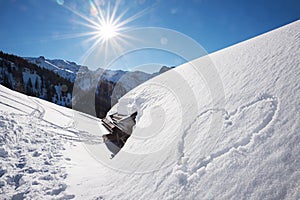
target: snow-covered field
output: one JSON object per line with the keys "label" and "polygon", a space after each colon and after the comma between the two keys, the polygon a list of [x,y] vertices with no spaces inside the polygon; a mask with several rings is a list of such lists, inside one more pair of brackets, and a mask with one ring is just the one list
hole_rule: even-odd
{"label": "snow-covered field", "polygon": [[68,199],[249,199],[300,199],[300,111],[300,80],[300,20],[286,26],[185,64],[152,79],[141,85],[124,96],[120,104],[115,105],[110,112],[119,111],[138,111],[137,122],[132,134],[123,148],[114,158],[110,159],[109,153],[99,136],[107,132],[96,118],[37,99],[14,92],[0,86],[0,162],[0,189],[1,199]]}

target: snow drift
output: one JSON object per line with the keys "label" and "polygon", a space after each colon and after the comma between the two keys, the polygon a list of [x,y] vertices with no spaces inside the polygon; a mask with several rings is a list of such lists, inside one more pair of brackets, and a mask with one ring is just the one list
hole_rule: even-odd
{"label": "snow drift", "polygon": [[[174,198],[203,199],[207,198],[228,199],[251,198],[255,199],[272,198],[280,199],[285,198],[299,198],[299,162],[300,138],[297,130],[300,124],[297,120],[299,116],[299,93],[300,37],[300,22],[298,21],[279,29],[273,31],[185,64],[148,81],[130,92],[123,97],[129,103],[124,105],[121,98],[121,104],[115,106],[110,112],[127,110],[131,113],[133,108],[138,112],[136,126],[131,136],[122,150],[115,158],[120,160],[119,169],[142,173],[157,170],[161,170],[152,174],[163,174],[161,168],[166,167],[164,180],[158,184],[160,188],[153,191],[169,191],[161,195],[165,198]],[[202,73],[203,66],[216,67],[218,74]],[[221,79],[223,86],[211,85],[208,80],[218,81],[218,75]],[[219,95],[213,96],[214,91],[218,91]],[[156,178],[150,178],[154,183]]]}

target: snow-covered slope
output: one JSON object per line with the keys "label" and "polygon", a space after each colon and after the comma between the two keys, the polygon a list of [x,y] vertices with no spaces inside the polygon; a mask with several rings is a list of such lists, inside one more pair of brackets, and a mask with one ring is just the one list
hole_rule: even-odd
{"label": "snow-covered slope", "polygon": [[[71,158],[66,155],[66,150],[77,145],[76,142],[80,143],[84,142],[97,144],[101,141],[101,137],[93,134],[100,133],[106,133],[106,130],[100,125],[99,120],[83,113],[62,107],[37,98],[27,96],[8,89],[0,85],[0,186],[0,199],[67,199],[71,199],[75,196],[65,191],[67,187],[65,179],[69,176],[68,168],[73,164]],[[96,127],[91,126],[91,122],[96,123]],[[85,126],[82,130],[78,124]],[[77,153],[73,151],[73,156]]]}
{"label": "snow-covered slope", "polygon": [[110,112],[118,111],[127,112],[138,111],[136,127],[123,148],[113,159],[109,158],[107,150],[99,137],[107,132],[95,118],[33,98],[27,97],[0,87],[0,111],[1,149],[0,190],[4,198],[18,197],[52,199],[64,198],[87,199],[300,199],[300,137],[299,133],[300,87],[299,75],[300,59],[300,20],[281,28],[185,64],[152,79],[126,94]]}
{"label": "snow-covered slope", "polygon": [[[144,187],[139,187],[139,191],[129,189],[128,193],[135,193],[145,197],[151,197],[151,193],[155,192],[160,198],[193,199],[241,199],[245,198],[260,199],[298,199],[300,194],[299,188],[300,172],[300,136],[298,131],[300,127],[299,118],[300,80],[300,20],[280,29],[273,31],[183,65],[162,75],[148,81],[124,96],[121,100],[129,103],[122,105],[116,105],[110,113],[126,108],[138,111],[136,127],[121,152],[115,158],[116,166],[123,164],[120,170],[142,172],[160,170],[144,176],[152,187],[145,186],[146,192],[142,192]],[[143,185],[143,179],[136,178],[129,184]],[[213,67],[217,68],[217,74],[214,74]]]}

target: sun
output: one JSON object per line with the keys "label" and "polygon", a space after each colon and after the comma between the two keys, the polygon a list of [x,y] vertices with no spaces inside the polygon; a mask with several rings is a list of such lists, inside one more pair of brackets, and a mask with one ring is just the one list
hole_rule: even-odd
{"label": "sun", "polygon": [[99,55],[102,54],[106,57],[102,60],[110,60],[111,55],[119,55],[128,44],[131,39],[135,39],[126,33],[130,28],[128,25],[130,23],[144,15],[149,9],[147,8],[129,17],[125,18],[128,8],[122,11],[118,11],[121,4],[121,0],[112,1],[94,0],[89,0],[87,6],[87,12],[79,12],[76,8],[76,6],[71,6],[64,4],[65,9],[66,8],[74,14],[79,17],[80,21],[74,21],[83,26],[88,28],[90,30],[77,34],[70,35],[70,37],[89,37],[84,41],[84,45],[89,44],[88,48],[82,56],[81,60],[85,61],[89,56],[92,52],[97,51]]}
{"label": "sun", "polygon": [[109,23],[105,23],[99,27],[99,29],[98,33],[99,37],[103,39],[103,41],[109,40],[110,39],[118,35],[119,34],[118,31],[117,27],[113,25],[114,24],[107,22]]}

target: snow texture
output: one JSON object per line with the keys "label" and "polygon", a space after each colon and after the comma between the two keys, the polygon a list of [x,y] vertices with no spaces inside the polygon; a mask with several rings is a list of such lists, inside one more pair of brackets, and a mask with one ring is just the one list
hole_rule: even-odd
{"label": "snow texture", "polygon": [[[129,114],[134,111],[138,112],[136,125],[131,136],[122,149],[113,159],[107,156],[109,153],[100,136],[107,133],[96,118],[34,98],[17,93],[0,86],[0,159],[1,163],[0,174],[0,194],[3,199],[140,199],[300,199],[300,137],[299,133],[300,87],[300,20],[286,26],[190,62],[171,70],[148,81],[134,89],[121,98],[120,103],[113,107],[110,113],[118,111]],[[218,74],[204,74],[203,66],[216,68]],[[216,84],[218,76],[223,85],[209,85],[210,81]],[[218,96],[213,96],[215,91],[220,92]]]}

